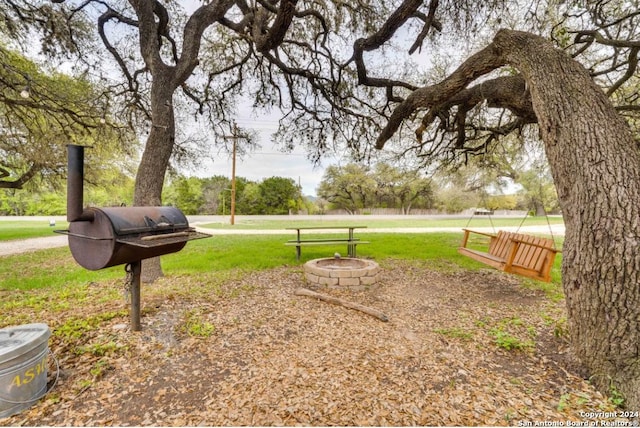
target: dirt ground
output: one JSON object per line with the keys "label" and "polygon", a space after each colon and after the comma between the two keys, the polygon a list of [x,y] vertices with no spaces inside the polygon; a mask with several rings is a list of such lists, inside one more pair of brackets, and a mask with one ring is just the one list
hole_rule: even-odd
{"label": "dirt ground", "polygon": [[97,426],[230,426],[303,425],[307,426],[508,425],[560,421],[591,421],[585,412],[613,410],[613,406],[589,385],[568,349],[563,303],[551,301],[540,289],[523,287],[521,279],[488,269],[477,272],[436,269],[426,263],[383,260],[380,282],[367,291],[315,290],[380,310],[390,318],[386,323],[359,311],[294,294],[295,289],[305,285],[301,267],[286,267],[232,277],[206,290],[192,278],[166,277],[157,284],[143,286],[143,331],[130,332],[124,304],[98,298],[112,287],[115,291],[123,285],[116,282],[96,285],[94,303],[62,314],[33,313],[56,330],[65,319],[108,313],[79,336],[54,334],[49,344],[61,367],[56,386],[44,399],[16,416],[0,420],[0,425]]}

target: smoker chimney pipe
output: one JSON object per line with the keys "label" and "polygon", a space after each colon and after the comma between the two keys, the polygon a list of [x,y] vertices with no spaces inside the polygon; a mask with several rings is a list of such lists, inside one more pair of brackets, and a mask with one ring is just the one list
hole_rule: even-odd
{"label": "smoker chimney pipe", "polygon": [[68,165],[67,192],[67,221],[71,222],[76,221],[89,221],[93,220],[93,213],[90,212],[84,213],[83,202],[84,157],[84,146],[72,145],[67,145]]}

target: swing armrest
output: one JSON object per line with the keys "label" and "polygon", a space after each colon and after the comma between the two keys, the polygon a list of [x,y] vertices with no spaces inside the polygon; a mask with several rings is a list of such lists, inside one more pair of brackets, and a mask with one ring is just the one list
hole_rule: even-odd
{"label": "swing armrest", "polygon": [[463,228],[464,234],[462,242],[460,246],[464,248],[466,248],[468,240],[470,233],[473,233],[489,237],[493,243],[494,238],[495,240],[497,236],[498,235],[482,232],[476,231],[469,229]]}
{"label": "swing armrest", "polygon": [[531,242],[526,241],[521,239],[513,238],[509,238],[510,241],[536,247],[556,253],[562,253],[562,251],[554,247],[552,247]]}
{"label": "swing armrest", "polygon": [[464,231],[467,236],[470,232],[471,233],[482,235],[489,237],[494,238],[498,235],[490,233],[489,233],[463,228],[462,230]]}

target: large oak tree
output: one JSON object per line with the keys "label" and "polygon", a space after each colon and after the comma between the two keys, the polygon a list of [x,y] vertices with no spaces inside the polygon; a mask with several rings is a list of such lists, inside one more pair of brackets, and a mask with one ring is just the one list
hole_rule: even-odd
{"label": "large oak tree", "polygon": [[632,410],[640,407],[640,200],[640,152],[630,128],[601,89],[595,83],[585,68],[541,37],[517,31],[500,30],[490,45],[476,54],[440,84],[421,88],[413,92],[394,112],[389,123],[378,139],[378,147],[382,147],[403,119],[420,108],[434,109],[463,92],[473,80],[495,69],[508,65],[515,67],[526,84],[527,90],[510,95],[516,99],[523,99],[530,103],[529,115],[536,118],[558,192],[566,227],[566,235],[563,251],[562,278],[568,310],[572,342],[578,355],[588,368],[595,384],[609,393],[614,388],[623,394]]}
{"label": "large oak tree", "polygon": [[[597,385],[607,392],[614,388],[625,395],[629,408],[640,409],[639,214],[640,199],[638,146],[630,125],[635,126],[638,110],[637,60],[640,42],[638,5],[634,1],[504,2],[398,0],[392,3],[375,1],[225,0],[205,2],[187,15],[173,3],[150,0],[52,0],[66,5],[69,18],[84,12],[97,18],[98,33],[124,76],[120,96],[149,119],[149,132],[136,182],[136,204],[159,204],[165,171],[176,144],[175,106],[180,96],[195,102],[199,114],[208,115],[219,125],[229,119],[234,95],[251,92],[255,104],[283,109],[280,137],[291,144],[307,144],[319,157],[331,143],[343,142],[357,155],[366,154],[377,134],[377,148],[389,147],[388,140],[426,161],[463,161],[470,156],[489,153],[502,137],[537,125],[550,165],[567,225],[563,264],[563,276],[573,345]],[[438,32],[444,40],[459,40],[465,34],[496,34],[486,47],[471,55],[453,73],[442,72],[440,81],[414,78],[394,65],[403,62],[395,48],[399,37],[406,41],[403,51],[412,53],[438,46]],[[414,141],[395,137],[414,127],[418,129]],[[496,29],[503,24],[529,32]],[[373,55],[380,52],[392,55],[376,60]],[[26,0],[6,0],[13,4],[30,3]]]}

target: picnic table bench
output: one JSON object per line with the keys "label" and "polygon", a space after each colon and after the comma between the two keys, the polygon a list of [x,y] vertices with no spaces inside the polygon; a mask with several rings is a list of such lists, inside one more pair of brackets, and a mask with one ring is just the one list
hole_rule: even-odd
{"label": "picnic table bench", "polygon": [[[354,237],[354,229],[366,228],[368,226],[312,226],[310,227],[295,227],[285,228],[288,230],[296,230],[296,239],[293,239],[286,242],[285,245],[296,247],[296,252],[297,260],[300,260],[302,246],[328,245],[334,245],[347,244],[348,257],[356,257],[356,247],[360,244],[369,244],[369,241],[363,241],[359,238]],[[314,238],[307,235],[303,237],[301,233],[303,231],[313,231],[322,230],[326,231],[333,230],[348,230],[348,234],[346,238],[338,238],[334,237],[328,238]]]}

